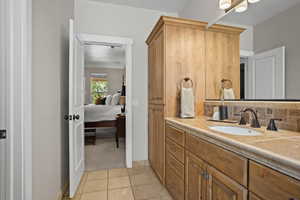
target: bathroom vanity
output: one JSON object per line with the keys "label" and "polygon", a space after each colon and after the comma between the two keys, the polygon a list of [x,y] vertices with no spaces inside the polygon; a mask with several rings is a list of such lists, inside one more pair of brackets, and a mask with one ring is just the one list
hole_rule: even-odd
{"label": "bathroom vanity", "polygon": [[227,134],[217,131],[211,130],[210,126],[238,126],[236,125],[227,125],[223,123],[209,122],[206,117],[201,117],[194,119],[166,118],[166,171],[165,184],[174,199],[180,200],[184,199],[189,200],[199,199],[246,200],[296,200],[300,199],[300,133],[291,131],[282,131],[276,132],[270,131],[266,131],[265,128],[255,129],[261,135],[254,136]]}

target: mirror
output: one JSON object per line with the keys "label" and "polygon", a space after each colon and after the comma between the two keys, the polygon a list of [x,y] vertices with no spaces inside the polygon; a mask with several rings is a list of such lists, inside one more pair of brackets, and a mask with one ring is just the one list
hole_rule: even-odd
{"label": "mirror", "polygon": [[300,0],[261,0],[254,3],[249,3],[250,0],[244,0],[248,4],[247,9],[243,12],[237,12],[234,8],[219,20],[217,23],[245,28],[246,30],[241,34],[240,41],[241,60],[240,65],[240,100],[300,100]]}

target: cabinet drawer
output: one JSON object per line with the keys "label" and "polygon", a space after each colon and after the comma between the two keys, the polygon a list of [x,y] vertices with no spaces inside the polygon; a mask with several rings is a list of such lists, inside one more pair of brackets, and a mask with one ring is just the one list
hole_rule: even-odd
{"label": "cabinet drawer", "polygon": [[167,168],[172,168],[181,179],[184,180],[184,165],[174,158],[171,154],[167,152],[166,155],[166,162]]}
{"label": "cabinet drawer", "polygon": [[250,191],[258,195],[263,199],[268,200],[300,200],[300,181],[298,181],[281,173],[264,166],[250,160],[249,171],[249,187]]}
{"label": "cabinet drawer", "polygon": [[186,138],[186,149],[188,150],[207,162],[214,167],[222,172],[229,177],[241,184],[247,187],[247,169],[248,159],[241,157],[234,153],[217,146],[211,143],[205,141],[197,137],[187,133]]}
{"label": "cabinet drawer", "polygon": [[185,144],[185,137],[184,132],[180,130],[169,125],[167,125],[166,128],[166,136],[172,140],[180,145],[184,146]]}
{"label": "cabinet drawer", "polygon": [[178,145],[170,140],[171,139],[166,138],[166,152],[167,152],[171,154],[179,161],[183,163],[184,163],[184,150],[182,146]]}
{"label": "cabinet drawer", "polygon": [[166,187],[169,192],[173,198],[175,200],[184,200],[184,181],[178,176],[177,175],[172,168],[167,167],[166,170]]}

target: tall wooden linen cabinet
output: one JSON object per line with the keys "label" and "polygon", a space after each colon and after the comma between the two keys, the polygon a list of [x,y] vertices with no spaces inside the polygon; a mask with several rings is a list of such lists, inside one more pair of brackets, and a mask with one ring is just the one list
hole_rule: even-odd
{"label": "tall wooden linen cabinet", "polygon": [[196,115],[202,115],[204,111],[203,104],[206,98],[214,99],[218,98],[222,78],[229,79],[233,82],[233,86],[236,96],[239,97],[240,83],[240,63],[239,36],[243,29],[219,25],[206,29],[207,23],[203,22],[162,16],[147,39],[148,49],[148,112],[148,136],[149,158],[150,164],[162,183],[165,183],[165,117],[175,117],[179,116],[180,108],[179,96],[180,88],[180,83],[184,77],[188,77],[192,79],[194,83],[195,107]]}

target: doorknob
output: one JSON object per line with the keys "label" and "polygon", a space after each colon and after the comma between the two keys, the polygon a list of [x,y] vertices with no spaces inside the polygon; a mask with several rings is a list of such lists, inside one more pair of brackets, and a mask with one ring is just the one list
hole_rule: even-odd
{"label": "doorknob", "polygon": [[80,119],[80,115],[79,114],[75,115],[74,113],[73,118],[73,120],[79,120]]}
{"label": "doorknob", "polygon": [[0,130],[0,140],[5,139],[7,138],[7,134],[6,130]]}

